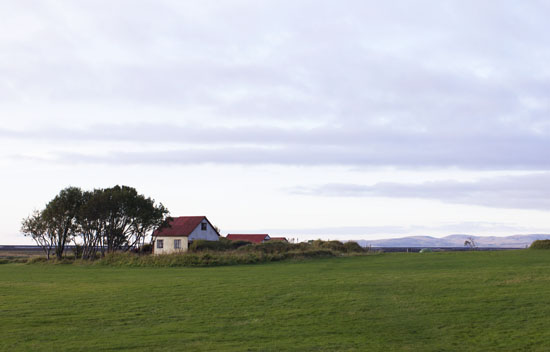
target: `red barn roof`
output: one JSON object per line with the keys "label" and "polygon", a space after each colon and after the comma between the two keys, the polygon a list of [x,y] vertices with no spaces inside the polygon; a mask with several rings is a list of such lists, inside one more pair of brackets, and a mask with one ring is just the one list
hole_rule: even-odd
{"label": "red barn roof", "polygon": [[270,238],[268,234],[228,234],[226,238],[230,240],[238,241],[236,240],[245,241],[246,241],[254,243],[261,243],[264,241],[268,241]]}
{"label": "red barn roof", "polygon": [[169,226],[161,229],[158,229],[153,232],[153,236],[178,236],[185,237],[190,235],[201,223],[205,219],[213,227],[205,216],[183,216],[174,218],[169,222]]}
{"label": "red barn roof", "polygon": [[271,237],[270,240],[275,241],[280,241],[287,242],[289,241],[285,238],[287,237]]}

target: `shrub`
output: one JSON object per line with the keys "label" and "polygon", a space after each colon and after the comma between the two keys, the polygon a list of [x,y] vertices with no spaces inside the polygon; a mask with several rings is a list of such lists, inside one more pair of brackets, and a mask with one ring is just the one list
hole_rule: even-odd
{"label": "shrub", "polygon": [[78,244],[75,244],[73,248],[73,254],[75,259],[80,258],[82,258],[83,250],[83,246]]}
{"label": "shrub", "polygon": [[316,240],[312,242],[312,246],[317,248],[321,248],[328,249],[339,252],[346,252],[346,249],[343,243],[339,241],[334,240],[330,241]]}
{"label": "shrub", "polygon": [[136,248],[132,250],[132,252],[140,254],[151,254],[153,251],[153,244],[149,243],[146,243],[141,246]]}
{"label": "shrub", "polygon": [[248,252],[255,251],[260,252],[266,254],[283,253],[291,251],[296,249],[294,245],[292,244],[280,241],[275,241],[271,242],[269,241],[264,243],[254,244],[249,244],[245,246],[240,247],[239,250]]}
{"label": "shrub", "polygon": [[32,257],[29,257],[26,262],[29,264],[42,263],[44,263],[48,261],[46,257],[36,256]]}
{"label": "shrub", "polygon": [[364,252],[366,251],[365,248],[361,247],[357,242],[351,241],[349,241],[344,243],[344,247],[346,252],[349,253],[355,253]]}
{"label": "shrub", "polygon": [[190,251],[195,252],[205,251],[209,250],[214,251],[225,251],[231,249],[230,245],[228,243],[220,241],[195,240],[190,244],[189,249]]}
{"label": "shrub", "polygon": [[531,249],[550,249],[550,239],[547,239],[543,240],[535,240],[530,246]]}
{"label": "shrub", "polygon": [[225,240],[230,242],[231,249],[237,249],[244,246],[250,245],[250,242],[241,240],[238,240],[234,241],[225,239]]}
{"label": "shrub", "polygon": [[250,244],[250,242],[244,241],[233,241],[223,237],[220,237],[218,241],[196,240],[191,243],[188,249],[193,252],[210,251],[228,251],[236,249]]}

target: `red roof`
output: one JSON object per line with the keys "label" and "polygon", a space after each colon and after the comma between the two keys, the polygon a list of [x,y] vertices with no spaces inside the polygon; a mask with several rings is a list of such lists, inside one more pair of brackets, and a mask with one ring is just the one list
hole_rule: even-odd
{"label": "red roof", "polygon": [[284,237],[271,237],[270,240],[275,241],[281,241],[288,242],[288,240]]}
{"label": "red roof", "polygon": [[238,240],[242,241],[246,241],[254,243],[261,243],[270,239],[269,235],[267,234],[228,234],[226,237],[227,239],[236,241]]}
{"label": "red roof", "polygon": [[183,216],[174,218],[169,222],[169,226],[153,232],[153,236],[178,236],[185,237],[190,235],[201,223],[205,219],[209,223],[208,219],[204,216]]}

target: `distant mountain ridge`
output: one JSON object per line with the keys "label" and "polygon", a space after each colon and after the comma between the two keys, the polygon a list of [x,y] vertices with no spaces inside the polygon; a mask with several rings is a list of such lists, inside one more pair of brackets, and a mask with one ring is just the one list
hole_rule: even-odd
{"label": "distant mountain ridge", "polygon": [[524,248],[530,245],[533,241],[543,239],[550,239],[550,234],[540,234],[516,235],[504,237],[490,236],[474,236],[463,234],[454,234],[442,238],[438,238],[429,236],[412,236],[400,238],[396,238],[376,240],[361,240],[355,241],[362,246],[385,247],[464,247],[464,242],[472,237],[478,247],[511,248]]}

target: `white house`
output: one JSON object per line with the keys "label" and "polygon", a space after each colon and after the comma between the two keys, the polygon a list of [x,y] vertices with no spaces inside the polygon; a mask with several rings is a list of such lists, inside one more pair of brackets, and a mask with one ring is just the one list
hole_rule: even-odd
{"label": "white house", "polygon": [[188,250],[189,245],[192,241],[197,239],[213,241],[218,241],[220,235],[205,216],[183,216],[174,218],[169,222],[167,227],[155,230],[153,233],[154,244],[153,251],[154,254],[167,254],[177,252],[183,252]]}

